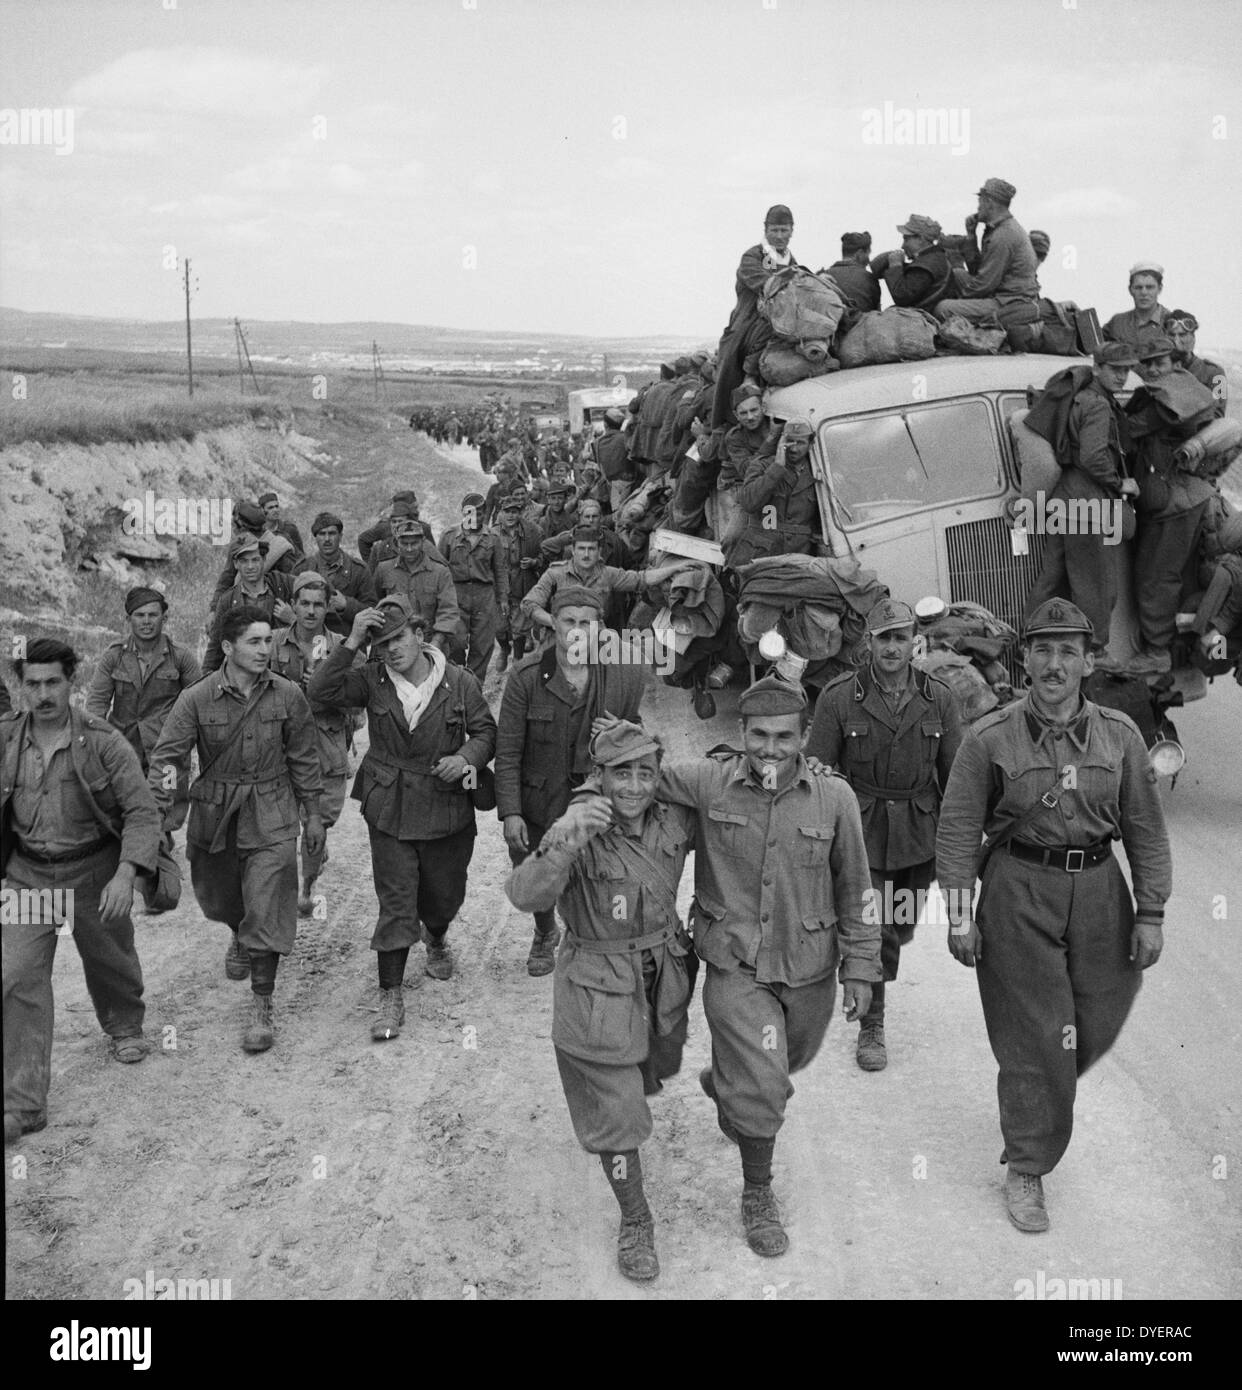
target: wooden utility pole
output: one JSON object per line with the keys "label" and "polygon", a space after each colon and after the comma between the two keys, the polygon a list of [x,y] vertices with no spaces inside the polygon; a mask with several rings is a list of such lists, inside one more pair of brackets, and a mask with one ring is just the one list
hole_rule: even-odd
{"label": "wooden utility pole", "polygon": [[194,392],[192,351],[191,318],[190,312],[191,292],[190,278],[191,262],[187,256],[184,263],[184,283],[185,295],[188,384],[189,395],[192,399]]}
{"label": "wooden utility pole", "polygon": [[381,389],[386,400],[386,380],[377,341],[373,340],[373,370],[374,392],[376,401],[381,400]]}
{"label": "wooden utility pole", "polygon": [[[257,396],[262,393],[253,368],[244,331],[239,320],[235,317],[234,322],[238,359],[239,378],[241,395],[245,393],[245,377],[244,372],[248,371]],[[243,354],[245,364],[243,369]]]}

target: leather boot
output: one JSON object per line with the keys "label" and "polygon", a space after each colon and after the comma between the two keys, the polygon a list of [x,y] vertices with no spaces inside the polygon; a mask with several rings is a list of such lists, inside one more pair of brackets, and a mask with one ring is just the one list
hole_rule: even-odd
{"label": "leather boot", "polygon": [[1006,1184],[1006,1202],[1009,1219],[1016,1228],[1027,1233],[1039,1233],[1049,1230],[1050,1223],[1046,1208],[1041,1178],[1037,1175],[1019,1173],[1011,1167],[1007,1169]]}
{"label": "leather boot", "polygon": [[249,954],[246,948],[242,946],[235,932],[231,934],[231,939],[225,955],[225,974],[228,979],[238,981],[249,978],[251,971]]}
{"label": "leather boot", "polygon": [[535,931],[527,961],[527,974],[533,977],[547,976],[555,969],[555,951],[560,938],[560,930],[554,925],[550,931],[546,932]]}
{"label": "leather boot", "polygon": [[402,987],[380,989],[379,1014],[371,1027],[371,1038],[375,1041],[384,1041],[398,1038],[405,1018],[405,1010]]}
{"label": "leather boot", "polygon": [[263,1052],[271,1048],[274,1041],[274,1026],[272,1002],[272,996],[252,994],[250,1007],[242,1043],[244,1050],[251,1053]]}
{"label": "leather boot", "polygon": [[748,1244],[755,1253],[767,1258],[783,1255],[788,1249],[789,1241],[780,1218],[780,1210],[770,1185],[756,1186],[745,1183],[742,1196],[742,1217]]}

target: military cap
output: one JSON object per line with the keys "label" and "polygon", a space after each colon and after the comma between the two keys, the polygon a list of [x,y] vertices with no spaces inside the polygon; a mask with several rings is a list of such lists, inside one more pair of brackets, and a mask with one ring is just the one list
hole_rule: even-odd
{"label": "military cap", "polygon": [[1051,248],[1051,238],[1047,232],[1040,230],[1033,230],[1029,232],[1029,238],[1034,248],[1038,249],[1042,247],[1045,253],[1049,252]]}
{"label": "military cap", "polygon": [[614,425],[619,426],[624,423],[625,415],[623,411],[618,407],[613,406],[607,409],[604,414],[605,421]]}
{"label": "military cap", "polygon": [[421,524],[416,518],[406,516],[395,518],[392,525],[392,533],[395,541],[404,536],[410,535],[420,537],[424,536]]}
{"label": "military cap", "polygon": [[262,529],[267,521],[263,510],[251,502],[243,501],[235,504],[232,516],[246,528],[255,531]]}
{"label": "military cap", "polygon": [[916,620],[913,610],[905,603],[886,598],[872,607],[868,615],[867,622],[867,631],[871,636],[906,627],[914,627]]}
{"label": "military cap", "polygon": [[524,510],[526,503],[522,497],[517,497],[511,495],[503,499],[499,505],[499,510],[504,511],[520,511]]}
{"label": "military cap", "polygon": [[1164,267],[1159,263],[1150,260],[1135,262],[1130,268],[1128,274],[1131,281],[1137,274],[1151,274],[1162,282],[1164,274]]}
{"label": "military cap", "polygon": [[943,229],[940,223],[933,218],[913,212],[904,224],[898,225],[897,229],[903,236],[908,234],[917,235],[933,241],[940,237]]}
{"label": "military cap", "polygon": [[164,611],[168,610],[168,601],[164,594],[158,590],[147,586],[137,586],[128,591],[125,601],[125,613],[130,616],[136,609],[158,601]]}
{"label": "military cap", "polygon": [[730,403],[734,408],[744,400],[750,398],[761,400],[763,393],[762,388],[753,383],[745,383],[732,390],[730,398]]}
{"label": "military cap", "polygon": [[801,685],[792,683],[774,675],[769,675],[753,683],[739,698],[738,706],[740,714],[744,717],[755,715],[780,715],[797,713],[805,709],[807,703],[805,691]]}
{"label": "military cap", "polygon": [[269,503],[279,501],[277,493],[269,491],[259,496],[257,500],[260,507],[265,507]]}
{"label": "military cap", "polygon": [[246,553],[261,553],[261,546],[258,537],[252,534],[243,534],[234,538],[229,547],[230,558],[234,560]]}
{"label": "military cap", "polygon": [[549,605],[549,610],[554,616],[566,607],[586,607],[594,609],[602,617],[604,609],[603,600],[597,592],[578,585],[559,586]]}
{"label": "military cap", "polygon": [[1183,325],[1189,332],[1197,332],[1200,323],[1192,312],[1180,309],[1172,310],[1166,317],[1165,324],[1167,328],[1175,323]]}
{"label": "military cap", "polygon": [[302,589],[308,587],[321,587],[327,591],[330,587],[328,581],[315,570],[306,570],[296,575],[293,580],[292,587],[294,599]]}
{"label": "military cap", "polygon": [[1098,366],[1112,366],[1132,368],[1138,365],[1139,357],[1133,348],[1128,344],[1116,342],[1109,342],[1101,345],[1093,354],[1093,361]]}
{"label": "military cap", "polygon": [[1008,205],[1016,194],[1016,187],[1004,179],[996,178],[988,178],[977,192],[998,202]]}
{"label": "military cap", "polygon": [[384,611],[386,620],[383,627],[375,630],[371,634],[372,643],[383,642],[396,635],[407,626],[421,630],[425,628],[426,622],[421,613],[414,610],[404,596],[393,594],[378,601],[376,607]]}
{"label": "military cap", "polygon": [[789,420],[784,425],[782,437],[787,440],[794,439],[805,439],[809,440],[812,436],[812,428],[809,422],[798,420]]}
{"label": "military cap", "polygon": [[417,504],[418,499],[416,493],[412,490],[402,490],[393,494],[392,499],[393,504],[402,503],[408,503]]}
{"label": "military cap", "polygon": [[1139,348],[1138,355],[1140,361],[1146,361],[1165,356],[1171,356],[1174,350],[1172,342],[1166,337],[1162,335],[1151,340]]}
{"label": "military cap", "polygon": [[472,493],[463,497],[461,505],[463,508],[468,507],[473,507],[477,508],[482,507],[485,503],[485,498],[482,494],[476,493]]}
{"label": "military cap", "polygon": [[549,485],[547,491],[548,498],[567,495],[572,490],[569,484],[562,482],[554,482]]}
{"label": "military cap", "polygon": [[1081,610],[1074,604],[1062,599],[1052,599],[1039,606],[1031,615],[1025,625],[1023,635],[1024,640],[1047,633],[1082,633],[1089,637],[1093,636],[1092,625]]}
{"label": "military cap", "polygon": [[635,761],[651,753],[662,754],[662,747],[655,735],[649,733],[636,723],[623,720],[603,730],[591,740],[589,751],[592,761],[597,765],[610,766]]}
{"label": "military cap", "polygon": [[340,517],[330,512],[324,511],[316,515],[310,526],[311,535],[316,535],[322,530],[334,527],[343,533],[344,525]]}
{"label": "military cap", "polygon": [[764,223],[765,227],[772,225],[793,225],[794,221],[793,215],[788,206],[778,204],[769,208],[765,215]]}
{"label": "military cap", "polygon": [[865,231],[861,232],[848,232],[842,235],[841,242],[843,255],[850,255],[862,250],[870,250],[872,243],[872,238],[870,232]]}

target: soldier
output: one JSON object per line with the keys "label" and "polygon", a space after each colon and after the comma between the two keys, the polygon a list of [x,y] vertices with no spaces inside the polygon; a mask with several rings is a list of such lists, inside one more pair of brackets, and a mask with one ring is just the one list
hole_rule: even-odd
{"label": "soldier", "polygon": [[[1077,606],[1056,598],[1041,606],[1026,622],[1024,666],[1032,686],[1023,698],[978,720],[964,738],[945,793],[937,838],[937,873],[950,905],[949,949],[960,963],[975,968],[989,1039],[999,1067],[998,1091],[1009,1218],[1020,1231],[1037,1232],[1049,1228],[1041,1177],[1055,1169],[1070,1141],[1077,1078],[1110,1050],[1142,984],[1141,972],[1160,959],[1164,904],[1171,890],[1171,854],[1158,790],[1142,735],[1127,715],[1083,699],[1080,686],[1093,670],[1091,623]],[[1115,838],[1125,844],[1138,913],[1111,847]],[[980,867],[983,885],[976,908],[970,907]],[[985,866],[978,864],[984,831]]]}
{"label": "soldier", "polygon": [[547,488],[546,505],[542,520],[543,538],[547,539],[573,527],[576,523],[577,505],[573,487],[568,481],[554,477]]}
{"label": "soldier", "polygon": [[[512,871],[505,888],[511,902],[521,911],[549,911],[557,901],[568,931],[557,961],[553,993],[552,1039],[576,1137],[587,1152],[597,1154],[622,1212],[617,1261],[625,1277],[644,1282],[659,1275],[652,1216],[644,1194],[639,1147],[652,1134],[652,1119],[646,1098],[680,1070],[697,959],[678,920],[677,891],[687,852],[693,845],[693,816],[685,809],[655,801],[661,761],[661,743],[636,724],[622,720],[593,738],[590,751],[600,791],[553,824],[539,849]],[[596,1003],[603,996],[610,1006],[596,1024]]]}
{"label": "soldier", "polygon": [[220,668],[224,659],[221,643],[222,622],[227,613],[243,607],[262,612],[269,626],[283,626],[293,622],[294,616],[290,600],[292,596],[292,581],[284,574],[274,571],[264,572],[260,542],[257,537],[244,533],[233,540],[230,546],[230,555],[236,570],[235,583],[218,599],[209,628],[209,638],[203,662],[203,674],[211,674]]}
{"label": "soldier", "polygon": [[299,528],[291,521],[282,519],[280,504],[277,494],[269,491],[258,498],[258,505],[263,509],[266,520],[266,529],[273,534],[285,537],[292,545],[298,557],[305,556],[305,547]]}
{"label": "soldier", "polygon": [[[304,561],[300,552],[295,552],[292,542],[287,537],[268,530],[265,512],[254,503],[242,500],[235,503],[232,512],[232,541],[244,536],[250,536],[259,540],[263,559],[261,573],[265,575],[270,572],[289,577]],[[230,545],[228,555],[219,575],[208,605],[208,623],[212,619],[221,598],[236,584],[238,578]]]}
{"label": "soldier", "polygon": [[686,567],[686,560],[680,560],[640,570],[626,570],[600,563],[600,533],[592,528],[577,525],[572,532],[572,559],[551,564],[522,602],[522,607],[539,626],[552,627],[551,603],[561,586],[588,589],[598,594],[605,609],[611,594],[636,593],[641,589],[657,584]]}
{"label": "soldier", "polygon": [[[271,671],[295,683],[305,694],[311,674],[344,639],[326,629],[329,584],[317,572],[305,571],[293,579],[293,608],[297,619],[291,626],[274,631],[271,661]],[[352,729],[348,717],[341,712],[309,701],[315,725],[323,784],[320,808],[325,840],[318,854],[310,853],[303,822],[298,915],[305,918],[312,914],[314,886],[328,860],[327,832],[338,821],[343,807],[349,765],[348,752]]]}
{"label": "soldier", "polygon": [[694,938],[697,955],[708,964],[702,1002],[712,1036],[712,1067],[699,1075],[703,1090],[716,1102],[720,1129],[739,1146],[743,1171],[742,1216],[750,1249],[766,1257],[782,1255],[789,1246],[770,1181],[775,1142],[793,1088],[789,1077],[815,1059],[831,1017],[839,965],[847,1020],[869,1012],[872,985],[881,979],[879,924],[864,913],[869,880],[865,843],[856,798],[841,778],[811,773],[802,755],[809,723],[804,690],[777,677],[767,677],[753,684],[739,699],[744,752],[722,747],[693,762],[664,765],[657,796],[696,811]]}
{"label": "soldier", "polygon": [[509,573],[501,548],[492,532],[483,526],[482,513],[485,499],[481,494],[471,493],[462,499],[461,526],[446,530],[438,544],[450,571],[461,616],[460,641],[464,664],[482,685],[495,647],[502,614],[507,613]]}
{"label": "soldier", "polygon": [[[614,530],[604,524],[601,505],[596,499],[586,499],[580,503],[578,526],[596,531],[599,538],[601,559],[605,565],[620,566],[622,548]],[[542,544],[541,551],[549,560],[561,558],[565,550],[573,544],[573,529],[545,540]]]}
{"label": "soldier", "polygon": [[395,559],[397,554],[393,533],[393,525],[398,519],[411,518],[418,521],[425,538],[434,545],[434,538],[430,524],[420,520],[420,509],[416,494],[408,489],[395,493],[387,515],[382,515],[376,525],[361,532],[358,539],[360,556],[373,575],[379,563],[384,560]]}
{"label": "soldier", "polygon": [[4,922],[3,999],[5,1144],[45,1128],[54,1025],[53,964],[59,934],[71,929],[96,1013],[117,1062],[136,1063],[145,1058],[143,980],[130,916],[136,875],[154,871],[160,834],[160,814],[146,785],[137,755],[125,736],[103,720],[71,709],[70,694],[78,656],[63,642],[41,637],[28,643],[24,657],[13,662],[25,710],[0,720],[0,813],[3,819],[3,871],[8,888],[38,907]]}
{"label": "soldier", "polygon": [[298,685],[271,670],[272,626],[263,610],[242,606],[225,612],[218,627],[224,665],[178,696],[151,758],[149,782],[161,807],[169,800],[165,771],[197,749],[200,772],[192,789],[187,848],[195,897],[205,917],[227,924],[232,936],[224,960],[228,979],[251,979],[252,998],[241,1045],[247,1052],[266,1052],[275,1040],[272,999],[280,957],[293,950],[296,936],[298,883],[296,849],[300,814],[306,849],[313,859],[321,854],[325,833],[320,808],[322,778],[315,725],[310,706]]}
{"label": "soldier", "polygon": [[897,978],[901,946],[909,944],[935,874],[935,841],[939,804],[962,734],[955,698],[945,684],[912,667],[916,616],[907,604],[884,599],[867,617],[869,661],[861,670],[844,674],[825,687],[817,704],[806,752],[841,772],[858,797],[870,869],[872,913],[882,922],[882,979],[872,990],[870,1007],[861,1020],[856,1052],[857,1065],[868,1072],[885,1069],[887,1058],[884,1028],[886,983]]}
{"label": "soldier", "polygon": [[745,524],[726,552],[726,564],[735,569],[756,558],[791,554],[814,554],[822,531],[810,458],[811,426],[802,420],[788,420],[779,438],[771,434],[749,465],[745,478],[736,491],[738,504],[746,516]]}
{"label": "soldier", "polygon": [[[942,322],[954,314],[975,322],[993,317],[1007,329],[1032,324],[1038,320],[1039,283],[1037,278],[1035,254],[1026,230],[1011,216],[1010,204],[1017,192],[1013,185],[1002,179],[988,178],[979,190],[977,212],[967,217],[965,224],[967,236],[965,250],[950,257],[950,264],[962,263],[956,272],[955,297],[941,300],[933,309]],[[985,226],[981,244],[974,242],[978,224]]]}
{"label": "soldier", "polygon": [[1195,354],[1196,336],[1199,325],[1197,318],[1188,311],[1178,309],[1170,312],[1165,319],[1165,330],[1173,348],[1173,362],[1187,371],[1211,391],[1217,403],[1216,413],[1218,417],[1224,417],[1228,396],[1227,377],[1222,367]]}
{"label": "soldier", "polygon": [[638,469],[629,457],[629,438],[624,430],[625,412],[615,405],[604,412],[604,434],[589,444],[592,456],[599,465],[604,479],[609,487],[610,512],[617,513],[638,482]]}
{"label": "soldier", "polygon": [[459,627],[460,617],[454,585],[448,566],[434,546],[428,546],[426,533],[417,519],[407,517],[394,520],[394,535],[398,551],[396,559],[380,561],[375,570],[375,587],[380,598],[394,593],[404,598],[423,617],[425,627],[431,634],[429,641],[446,654],[450,653]]}
{"label": "soldier", "polygon": [[[140,586],[129,590],[124,604],[131,633],[110,645],[101,656],[88,691],[85,708],[89,715],[104,717],[123,734],[138,755],[144,776],[165,720],[179,693],[201,679],[201,671],[196,655],[163,632],[169,603],[159,590]],[[171,849],[173,833],[184,824],[188,813],[189,759],[177,767],[175,793],[163,827],[166,845]],[[145,877],[138,882],[145,894],[154,880]]]}
{"label": "soldier", "polygon": [[[410,949],[420,938],[420,923],[427,933],[426,973],[437,981],[450,979],[454,962],[445,936],[464,899],[477,830],[471,794],[496,747],[496,726],[474,675],[448,662],[442,650],[422,642],[427,620],[402,597],[356,615],[349,638],[316,670],[309,683],[310,698],[333,709],[366,708],[370,742],[351,791],[368,826],[379,915],[370,945],[377,954],[380,995],[379,1015],[370,1032],[374,1041],[396,1038],[404,1021],[404,975]],[[377,659],[354,666],[355,655],[369,639]]]}
{"label": "soldier", "polygon": [[1135,306],[1133,310],[1121,312],[1113,316],[1104,324],[1102,332],[1106,340],[1125,344],[1136,351],[1143,350],[1152,339],[1165,336],[1165,324],[1169,311],[1158,300],[1163,287],[1164,266],[1152,261],[1139,261],[1130,268],[1128,289]]}
{"label": "soldier", "polygon": [[[551,599],[554,643],[517,664],[506,683],[500,712],[496,756],[497,811],[512,864],[517,865],[540,844],[546,830],[565,812],[572,792],[590,772],[589,743],[593,721],[606,712],[627,720],[636,720],[645,682],[643,664],[619,662],[601,666],[593,661],[588,637],[603,615],[603,602],[597,592],[565,585]],[[554,912],[549,909],[535,912],[535,930],[527,963],[528,974],[539,977],[552,971],[558,934]]]}
{"label": "soldier", "polygon": [[540,529],[536,524],[523,518],[524,497],[508,496],[501,503],[498,522],[492,529],[508,578],[508,608],[502,613],[498,636],[500,655],[498,670],[502,672],[507,668],[511,649],[515,663],[521,660],[526,650],[532,619],[522,608],[522,600],[534,584],[541,562]]}
{"label": "soldier", "polygon": [[832,280],[851,309],[858,313],[879,310],[881,301],[879,282],[869,266],[872,237],[868,231],[844,233],[841,238],[842,258],[819,273]]}
{"label": "soldier", "polygon": [[327,580],[331,587],[325,626],[332,632],[344,636],[351,628],[353,617],[364,607],[373,606],[377,597],[371,572],[362,561],[343,550],[341,546],[344,525],[340,517],[326,510],[317,515],[310,527],[316,546],[315,553],[306,559],[304,572],[313,571]]}
{"label": "soldier", "polygon": [[905,223],[896,227],[902,238],[901,249],[882,253],[870,261],[871,272],[883,278],[895,306],[920,308],[931,312],[952,290],[953,278],[945,248],[939,244],[943,229],[940,223],[930,216],[911,214]]}

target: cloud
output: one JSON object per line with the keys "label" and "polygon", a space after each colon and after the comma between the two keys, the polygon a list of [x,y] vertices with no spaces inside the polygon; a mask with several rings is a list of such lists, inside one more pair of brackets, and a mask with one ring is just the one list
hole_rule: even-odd
{"label": "cloud", "polygon": [[1140,208],[1139,200],[1106,187],[1068,189],[1053,194],[1034,203],[1027,213],[1028,219],[1118,219],[1133,216]]}

